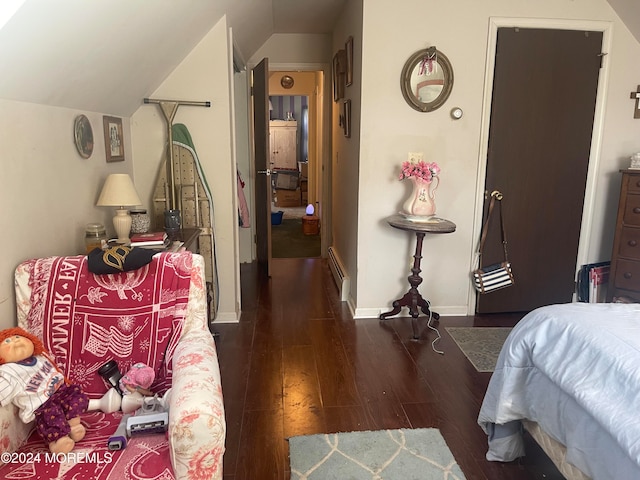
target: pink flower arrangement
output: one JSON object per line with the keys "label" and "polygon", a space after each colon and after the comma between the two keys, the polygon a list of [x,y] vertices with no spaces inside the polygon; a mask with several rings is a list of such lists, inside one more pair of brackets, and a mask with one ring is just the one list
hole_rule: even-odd
{"label": "pink flower arrangement", "polygon": [[416,163],[408,161],[402,162],[401,172],[399,176],[400,180],[411,177],[419,178],[428,183],[432,181],[434,177],[440,173],[440,168],[436,162],[426,162],[422,160]]}

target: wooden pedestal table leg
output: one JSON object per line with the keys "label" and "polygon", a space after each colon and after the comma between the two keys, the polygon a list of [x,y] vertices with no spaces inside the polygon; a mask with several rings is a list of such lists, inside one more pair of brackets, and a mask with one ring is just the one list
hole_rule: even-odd
{"label": "wooden pedestal table leg", "polygon": [[407,278],[411,287],[407,293],[400,299],[394,301],[392,310],[388,312],[380,314],[379,319],[384,320],[389,317],[398,314],[403,306],[408,307],[412,318],[413,339],[417,340],[421,337],[418,325],[418,318],[420,314],[420,309],[428,318],[432,318],[437,322],[439,319],[439,314],[430,310],[430,306],[428,301],[422,298],[418,290],[418,286],[422,283],[423,279],[420,276],[420,264],[422,257],[421,253],[423,241],[425,234],[424,232],[415,232],[417,237],[413,268],[411,270],[412,274]]}

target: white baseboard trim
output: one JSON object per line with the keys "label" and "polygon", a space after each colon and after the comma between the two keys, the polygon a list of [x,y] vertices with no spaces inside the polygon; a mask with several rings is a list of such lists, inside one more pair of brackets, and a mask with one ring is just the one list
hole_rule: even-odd
{"label": "white baseboard trim", "polygon": [[240,315],[235,312],[218,312],[214,321],[213,324],[220,323],[238,323],[239,321],[239,316]]}
{"label": "white baseboard trim", "polygon": [[328,248],[328,263],[336,284],[339,290],[341,298],[341,301],[346,301],[350,300],[350,279],[347,274],[346,269],[335,248],[332,246]]}
{"label": "white baseboard trim", "polygon": [[355,318],[355,314],[356,310],[355,306],[355,302],[352,296],[349,295],[348,299],[347,300],[347,304],[350,312],[353,318]]}

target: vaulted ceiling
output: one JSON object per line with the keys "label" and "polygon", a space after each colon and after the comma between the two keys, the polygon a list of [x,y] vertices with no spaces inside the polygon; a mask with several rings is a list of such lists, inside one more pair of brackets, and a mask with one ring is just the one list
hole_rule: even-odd
{"label": "vaulted ceiling", "polygon": [[617,14],[622,20],[638,42],[640,42],[640,2],[637,0],[607,0]]}
{"label": "vaulted ceiling", "polygon": [[[16,4],[17,11],[0,30],[0,98],[128,116],[136,110],[144,97],[150,95],[213,26],[226,14],[228,25],[232,27],[236,46],[243,58],[248,59],[273,33],[330,33],[347,0],[113,0],[103,1],[71,0],[1,0],[0,17],[4,7]],[[635,36],[640,42],[640,3],[636,0],[608,0]]]}
{"label": "vaulted ceiling", "polygon": [[0,16],[4,7],[16,4],[17,11],[0,30],[0,98],[129,116],[184,58],[214,25],[226,14],[228,24],[233,30],[235,44],[243,59],[248,59],[273,33],[329,33],[346,0],[118,0],[98,1],[76,0],[1,0]]}

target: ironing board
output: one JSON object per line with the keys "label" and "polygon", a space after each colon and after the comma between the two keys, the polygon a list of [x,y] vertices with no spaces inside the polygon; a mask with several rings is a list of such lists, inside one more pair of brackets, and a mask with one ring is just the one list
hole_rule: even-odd
{"label": "ironing board", "polygon": [[[203,171],[190,134],[186,126],[182,124],[175,124],[171,126],[173,146],[172,153],[173,169],[167,162],[166,157],[160,166],[153,196],[153,218],[155,225],[164,225],[164,211],[170,208],[170,190],[172,182],[176,198],[176,204],[173,208],[180,210],[182,228],[197,228],[201,231],[198,240],[198,253],[205,258],[205,276],[207,287],[209,322],[210,327],[216,316],[219,300],[219,288],[215,248],[213,199]],[[169,172],[173,172],[173,182],[171,181]]]}

